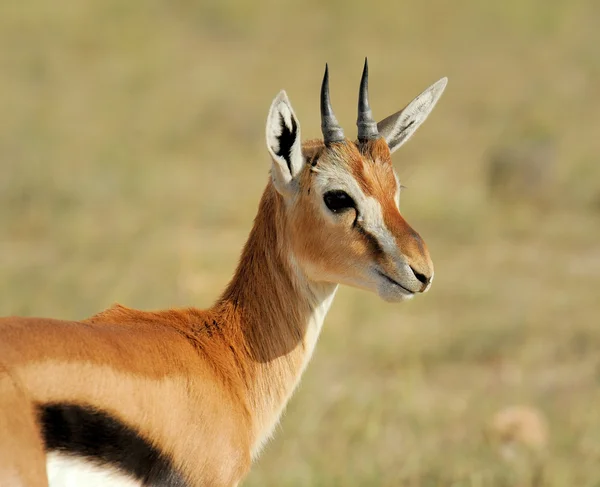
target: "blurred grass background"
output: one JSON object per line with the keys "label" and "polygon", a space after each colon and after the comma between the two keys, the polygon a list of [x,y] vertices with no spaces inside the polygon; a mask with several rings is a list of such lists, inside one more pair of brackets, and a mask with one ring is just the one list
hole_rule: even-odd
{"label": "blurred grass background", "polygon": [[[536,485],[597,486],[600,481],[600,71],[600,3],[593,0],[434,1],[430,2],[286,1],[99,0],[0,2],[0,313],[81,319],[116,302],[147,309],[184,305],[208,306],[228,281],[249,230],[270,166],[264,142],[264,122],[272,98],[285,87],[300,119],[304,138],[319,136],[318,94],[324,63],[330,62],[333,105],[348,134],[353,134],[358,84],[364,56],[368,54],[371,68],[371,104],[378,119],[396,111],[440,76],[449,76],[448,89],[428,121],[394,159],[404,186],[402,213],[427,240],[437,271],[431,292],[404,305],[389,305],[364,292],[342,288],[329,316],[315,356],[277,432],[245,486],[433,486]],[[548,426],[547,439],[530,439],[527,416],[509,428],[494,426],[494,414],[514,404],[523,405]]]}

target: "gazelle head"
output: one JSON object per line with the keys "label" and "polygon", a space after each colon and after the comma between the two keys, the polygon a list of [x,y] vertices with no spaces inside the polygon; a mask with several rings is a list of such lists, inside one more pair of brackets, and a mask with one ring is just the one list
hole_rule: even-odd
{"label": "gazelle head", "polygon": [[399,209],[400,185],[392,164],[391,154],[410,138],[435,106],[448,81],[443,78],[424,91],[403,109],[377,123],[373,120],[368,99],[368,66],[365,60],[358,101],[358,136],[356,141],[347,139],[333,112],[330,100],[328,69],[326,65],[321,92],[321,120],[323,139],[302,143],[299,122],[284,90],[273,101],[268,117],[266,129],[267,146],[273,161],[271,172],[274,187],[283,199],[290,250],[296,263],[311,280],[345,284],[375,291],[386,301],[399,301],[429,290],[434,274],[433,265],[424,241],[402,216]]}

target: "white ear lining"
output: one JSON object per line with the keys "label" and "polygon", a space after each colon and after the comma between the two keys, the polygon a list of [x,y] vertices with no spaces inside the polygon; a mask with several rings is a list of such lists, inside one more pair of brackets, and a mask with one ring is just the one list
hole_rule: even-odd
{"label": "white ear lining", "polygon": [[379,133],[385,138],[392,153],[406,142],[416,131],[419,126],[425,121],[435,106],[442,94],[447,84],[448,78],[444,77],[432,85],[420,94],[403,109],[384,119],[377,124]]}
{"label": "white ear lining", "polygon": [[278,190],[283,193],[285,188],[300,171],[303,165],[303,159],[301,151],[301,143],[300,126],[285,91],[281,91],[272,103],[267,120],[266,131],[266,140],[268,149],[273,161],[272,175]]}

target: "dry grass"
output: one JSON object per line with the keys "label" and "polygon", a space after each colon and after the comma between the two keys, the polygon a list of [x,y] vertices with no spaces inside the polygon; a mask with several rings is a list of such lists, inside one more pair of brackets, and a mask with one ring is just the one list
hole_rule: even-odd
{"label": "dry grass", "polygon": [[[281,87],[287,89],[308,137],[318,135],[318,90],[324,61],[330,61],[333,102],[339,118],[351,132],[362,56],[370,56],[372,105],[377,116],[385,117],[442,75],[450,76],[449,88],[431,118],[395,159],[404,185],[403,213],[428,240],[437,271],[431,293],[405,305],[389,305],[363,292],[343,288],[333,308],[314,359],[276,437],[254,469],[247,486],[403,485],[416,486],[596,485],[600,475],[600,353],[600,136],[600,29],[600,4],[592,0],[385,2],[232,2],[80,0],[1,2],[0,8],[0,313],[82,318],[116,302],[151,309],[185,304],[208,305],[227,281],[248,231],[269,169],[262,128],[270,102]],[[493,203],[488,197],[485,166],[488,151],[534,131],[552,136],[558,156],[552,196],[544,205]],[[549,432],[542,475],[531,476],[502,459],[483,431],[495,412],[513,404],[529,405],[546,418]]]}

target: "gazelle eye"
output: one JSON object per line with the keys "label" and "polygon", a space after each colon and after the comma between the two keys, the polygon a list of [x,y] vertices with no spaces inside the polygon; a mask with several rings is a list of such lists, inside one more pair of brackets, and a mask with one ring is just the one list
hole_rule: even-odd
{"label": "gazelle eye", "polygon": [[325,193],[323,197],[325,204],[330,211],[334,213],[338,213],[350,208],[356,208],[354,200],[345,192],[341,190],[333,190]]}

